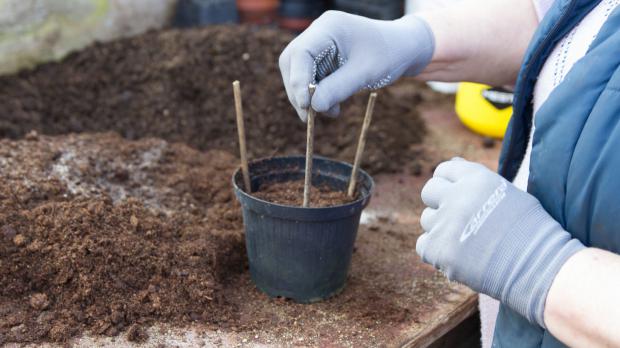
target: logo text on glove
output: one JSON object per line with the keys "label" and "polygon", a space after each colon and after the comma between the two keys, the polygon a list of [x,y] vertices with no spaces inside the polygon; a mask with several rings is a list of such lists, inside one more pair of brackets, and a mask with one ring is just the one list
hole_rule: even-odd
{"label": "logo text on glove", "polygon": [[460,237],[460,242],[463,242],[467,239],[472,235],[475,235],[481,226],[486,220],[491,213],[499,204],[503,200],[506,195],[507,183],[504,179],[501,183],[495,190],[483,205],[479,211],[474,215],[473,215],[468,223],[465,227]]}

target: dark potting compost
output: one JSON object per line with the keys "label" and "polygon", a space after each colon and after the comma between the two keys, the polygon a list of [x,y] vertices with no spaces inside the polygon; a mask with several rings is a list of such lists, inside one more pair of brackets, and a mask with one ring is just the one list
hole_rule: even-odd
{"label": "dark potting compost", "polygon": [[[129,139],[156,137],[175,142],[183,142],[201,150],[220,149],[237,155],[236,129],[231,82],[241,80],[246,120],[246,133],[250,158],[305,153],[305,124],[300,122],[286,95],[278,66],[278,57],[293,35],[284,31],[244,26],[216,26],[200,29],[158,31],[131,38],[95,45],[69,56],[61,62],[42,65],[34,70],[0,78],[0,137],[20,138],[33,129],[43,134],[61,134],[91,131],[115,131]],[[410,99],[403,99],[394,95],[389,88],[382,90],[375,109],[375,121],[371,127],[362,166],[372,174],[384,171],[397,171],[414,166],[418,159],[418,150],[413,145],[420,143],[425,132],[425,127],[414,106],[425,96],[425,87],[411,85]],[[353,160],[368,94],[363,92],[346,102],[340,118],[317,117],[315,145],[316,154],[346,161]]]}
{"label": "dark potting compost", "polygon": [[[294,181],[268,183],[261,186],[258,192],[253,193],[254,196],[263,200],[274,203],[293,206],[301,206],[303,202],[304,180],[296,180]],[[357,197],[348,197],[346,192],[333,189],[333,188],[326,184],[317,185],[312,187],[310,205],[312,207],[327,207],[339,205],[354,201]]]}

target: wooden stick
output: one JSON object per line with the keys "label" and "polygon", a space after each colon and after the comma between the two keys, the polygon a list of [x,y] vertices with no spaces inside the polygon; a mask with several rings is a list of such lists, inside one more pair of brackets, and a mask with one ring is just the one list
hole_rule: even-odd
{"label": "wooden stick", "polygon": [[241,166],[244,182],[245,190],[248,194],[252,192],[250,180],[248,164],[246,147],[246,143],[243,112],[242,103],[242,99],[240,85],[240,81],[234,81],[233,86],[236,114],[237,125],[239,141],[241,162]]}
{"label": "wooden stick", "polygon": [[361,162],[366,142],[368,130],[371,122],[375,104],[377,96],[377,92],[372,92],[369,97],[368,103],[359,140],[357,148],[353,167],[350,179],[347,193],[348,197],[353,197],[355,192],[357,177]]}
{"label": "wooden stick", "polygon": [[[307,144],[306,153],[305,176],[304,186],[303,203],[303,207],[308,207],[310,202],[310,196],[312,173],[313,149],[314,128],[315,118],[315,112],[310,104],[308,109],[307,120]],[[316,86],[310,83],[309,88],[310,98],[311,100],[316,88]]]}

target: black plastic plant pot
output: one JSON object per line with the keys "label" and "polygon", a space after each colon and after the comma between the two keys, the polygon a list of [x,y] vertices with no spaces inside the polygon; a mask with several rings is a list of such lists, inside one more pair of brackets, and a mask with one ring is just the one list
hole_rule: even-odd
{"label": "black plastic plant pot", "polygon": [[[374,186],[372,178],[365,172],[360,170],[357,183],[357,200],[338,206],[319,208],[305,208],[297,206],[287,206],[264,201],[244,192],[242,174],[238,170],[233,176],[233,183],[236,195],[242,206],[246,240],[246,244],[251,276],[257,287],[271,297],[281,296],[302,303],[310,303],[322,300],[338,293],[344,288],[362,211],[368,205]],[[304,178],[305,159],[302,155],[301,156],[277,157],[254,161],[249,164],[252,192],[266,183],[284,182],[298,180]],[[316,156],[313,161],[313,185],[327,185],[333,189],[346,191],[352,167],[348,164]]]}

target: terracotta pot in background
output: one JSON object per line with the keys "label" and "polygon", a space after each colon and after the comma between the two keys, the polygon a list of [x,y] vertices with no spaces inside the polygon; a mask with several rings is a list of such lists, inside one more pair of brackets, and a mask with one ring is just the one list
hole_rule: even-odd
{"label": "terracotta pot in background", "polygon": [[279,25],[283,28],[295,31],[300,32],[307,28],[312,22],[313,20],[317,18],[328,8],[325,0],[281,0],[279,11]]}
{"label": "terracotta pot in background", "polygon": [[279,4],[279,0],[237,0],[237,6],[241,23],[264,24],[274,23],[277,18],[277,12]]}
{"label": "terracotta pot in background", "polygon": [[314,19],[302,18],[298,18],[280,17],[278,23],[281,28],[290,30],[299,33],[303,31],[310,26]]}

